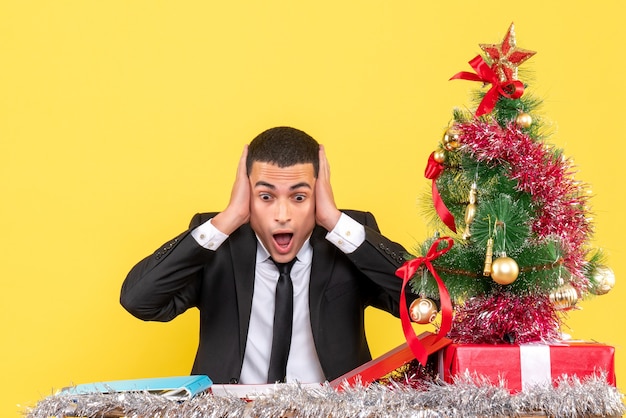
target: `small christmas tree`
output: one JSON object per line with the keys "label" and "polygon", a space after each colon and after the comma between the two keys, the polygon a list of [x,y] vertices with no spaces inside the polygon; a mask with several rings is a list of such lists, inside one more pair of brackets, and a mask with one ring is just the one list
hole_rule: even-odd
{"label": "small christmas tree", "polygon": [[[411,289],[420,296],[410,307],[408,313],[413,321],[423,323],[432,321],[433,306],[429,299],[442,300],[442,326],[452,340],[462,343],[520,343],[559,339],[563,312],[574,308],[578,300],[590,294],[600,295],[609,291],[614,283],[613,271],[604,265],[602,250],[589,248],[589,240],[593,232],[588,207],[589,189],[573,178],[574,166],[561,150],[547,143],[545,129],[536,112],[540,102],[525,92],[527,86],[518,79],[518,66],[536,53],[516,47],[514,28],[512,23],[501,44],[480,44],[486,57],[478,56],[469,62],[475,72],[460,72],[451,78],[483,82],[483,89],[476,94],[477,107],[475,112],[456,110],[440,145],[430,156],[425,175],[432,180],[432,195],[423,200],[429,202],[428,215],[437,230],[451,237],[455,244],[441,250],[440,240],[430,239],[421,245],[419,259],[429,263],[417,264],[411,273]],[[442,280],[449,296],[442,295]]]}

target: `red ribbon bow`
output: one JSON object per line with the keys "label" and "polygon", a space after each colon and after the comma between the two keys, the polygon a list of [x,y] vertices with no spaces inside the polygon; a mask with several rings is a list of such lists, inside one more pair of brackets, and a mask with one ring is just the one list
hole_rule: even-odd
{"label": "red ribbon bow", "polygon": [[[450,250],[453,244],[452,238],[448,237],[443,237],[434,241],[426,255],[405,262],[401,267],[396,270],[396,275],[403,279],[402,288],[400,298],[400,314],[402,326],[406,340],[415,357],[422,365],[426,364],[428,356],[427,350],[416,335],[411,323],[407,306],[405,288],[408,282],[415,274],[422,263],[427,267],[437,282],[439,292],[441,312],[441,325],[437,334],[435,342],[443,337],[450,331],[452,322],[452,306],[449,294],[445,285],[430,262]],[[440,250],[438,248],[441,241],[447,241],[447,247]]]}
{"label": "red ribbon bow", "polygon": [[432,194],[434,206],[437,213],[446,226],[451,230],[456,233],[455,221],[454,217],[447,208],[440,195],[436,184],[436,180],[444,170],[444,165],[434,160],[434,151],[430,156],[425,171],[425,177],[432,180]]}
{"label": "red ribbon bow", "polygon": [[475,115],[479,117],[492,111],[500,95],[512,99],[516,99],[522,96],[524,91],[523,83],[518,80],[509,80],[501,82],[495,72],[487,64],[480,55],[469,61],[470,66],[476,71],[476,74],[463,71],[456,74],[450,79],[462,79],[472,81],[480,81],[492,84],[492,86],[485,95],[478,107]]}

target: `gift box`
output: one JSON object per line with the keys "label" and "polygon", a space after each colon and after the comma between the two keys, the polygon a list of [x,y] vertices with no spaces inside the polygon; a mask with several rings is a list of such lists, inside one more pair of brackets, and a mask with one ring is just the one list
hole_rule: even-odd
{"label": "gift box", "polygon": [[[413,352],[407,343],[403,343],[392,350],[362,365],[330,382],[331,387],[341,390],[343,386],[355,386],[356,384],[367,385],[382,378],[400,368],[415,359]],[[434,361],[436,364],[439,360],[437,355],[443,348],[452,343],[452,341],[446,338],[440,338],[436,335],[429,332],[424,332],[417,337],[429,356],[429,361]]]}
{"label": "gift box", "polygon": [[169,399],[178,400],[190,399],[210,388],[213,383],[209,377],[204,375],[193,375],[189,376],[177,376],[157,378],[151,378],[109,381],[79,384],[75,386],[71,386],[64,388],[59,392],[62,394],[79,395],[102,394],[110,394],[134,392],[144,392],[159,395]]}
{"label": "gift box", "polygon": [[491,345],[485,344],[452,344],[445,348],[442,361],[442,371],[444,382],[453,383],[455,376],[463,375],[467,372],[486,378],[493,384],[498,384],[502,379],[512,394],[532,386],[551,383],[554,385],[558,379],[566,375],[570,377],[576,376],[581,380],[592,375],[605,374],[608,384],[616,386],[614,366],[614,347],[599,343],[581,342],[566,342],[568,343],[550,344]]}

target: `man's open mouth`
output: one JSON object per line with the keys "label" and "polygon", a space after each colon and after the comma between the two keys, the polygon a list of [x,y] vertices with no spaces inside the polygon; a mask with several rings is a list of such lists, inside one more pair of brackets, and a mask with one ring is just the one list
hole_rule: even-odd
{"label": "man's open mouth", "polygon": [[293,235],[293,233],[279,233],[273,235],[274,240],[279,247],[283,248],[287,248],[289,245],[292,239]]}

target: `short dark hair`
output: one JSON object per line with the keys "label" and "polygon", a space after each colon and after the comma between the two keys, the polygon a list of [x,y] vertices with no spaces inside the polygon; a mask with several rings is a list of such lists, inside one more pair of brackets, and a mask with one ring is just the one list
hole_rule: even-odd
{"label": "short dark hair", "polygon": [[316,140],[306,133],[295,128],[282,126],[271,128],[257,135],[248,146],[248,151],[246,165],[248,175],[250,174],[254,161],[272,163],[282,168],[299,164],[313,163],[314,175],[317,179],[319,168],[319,144]]}

